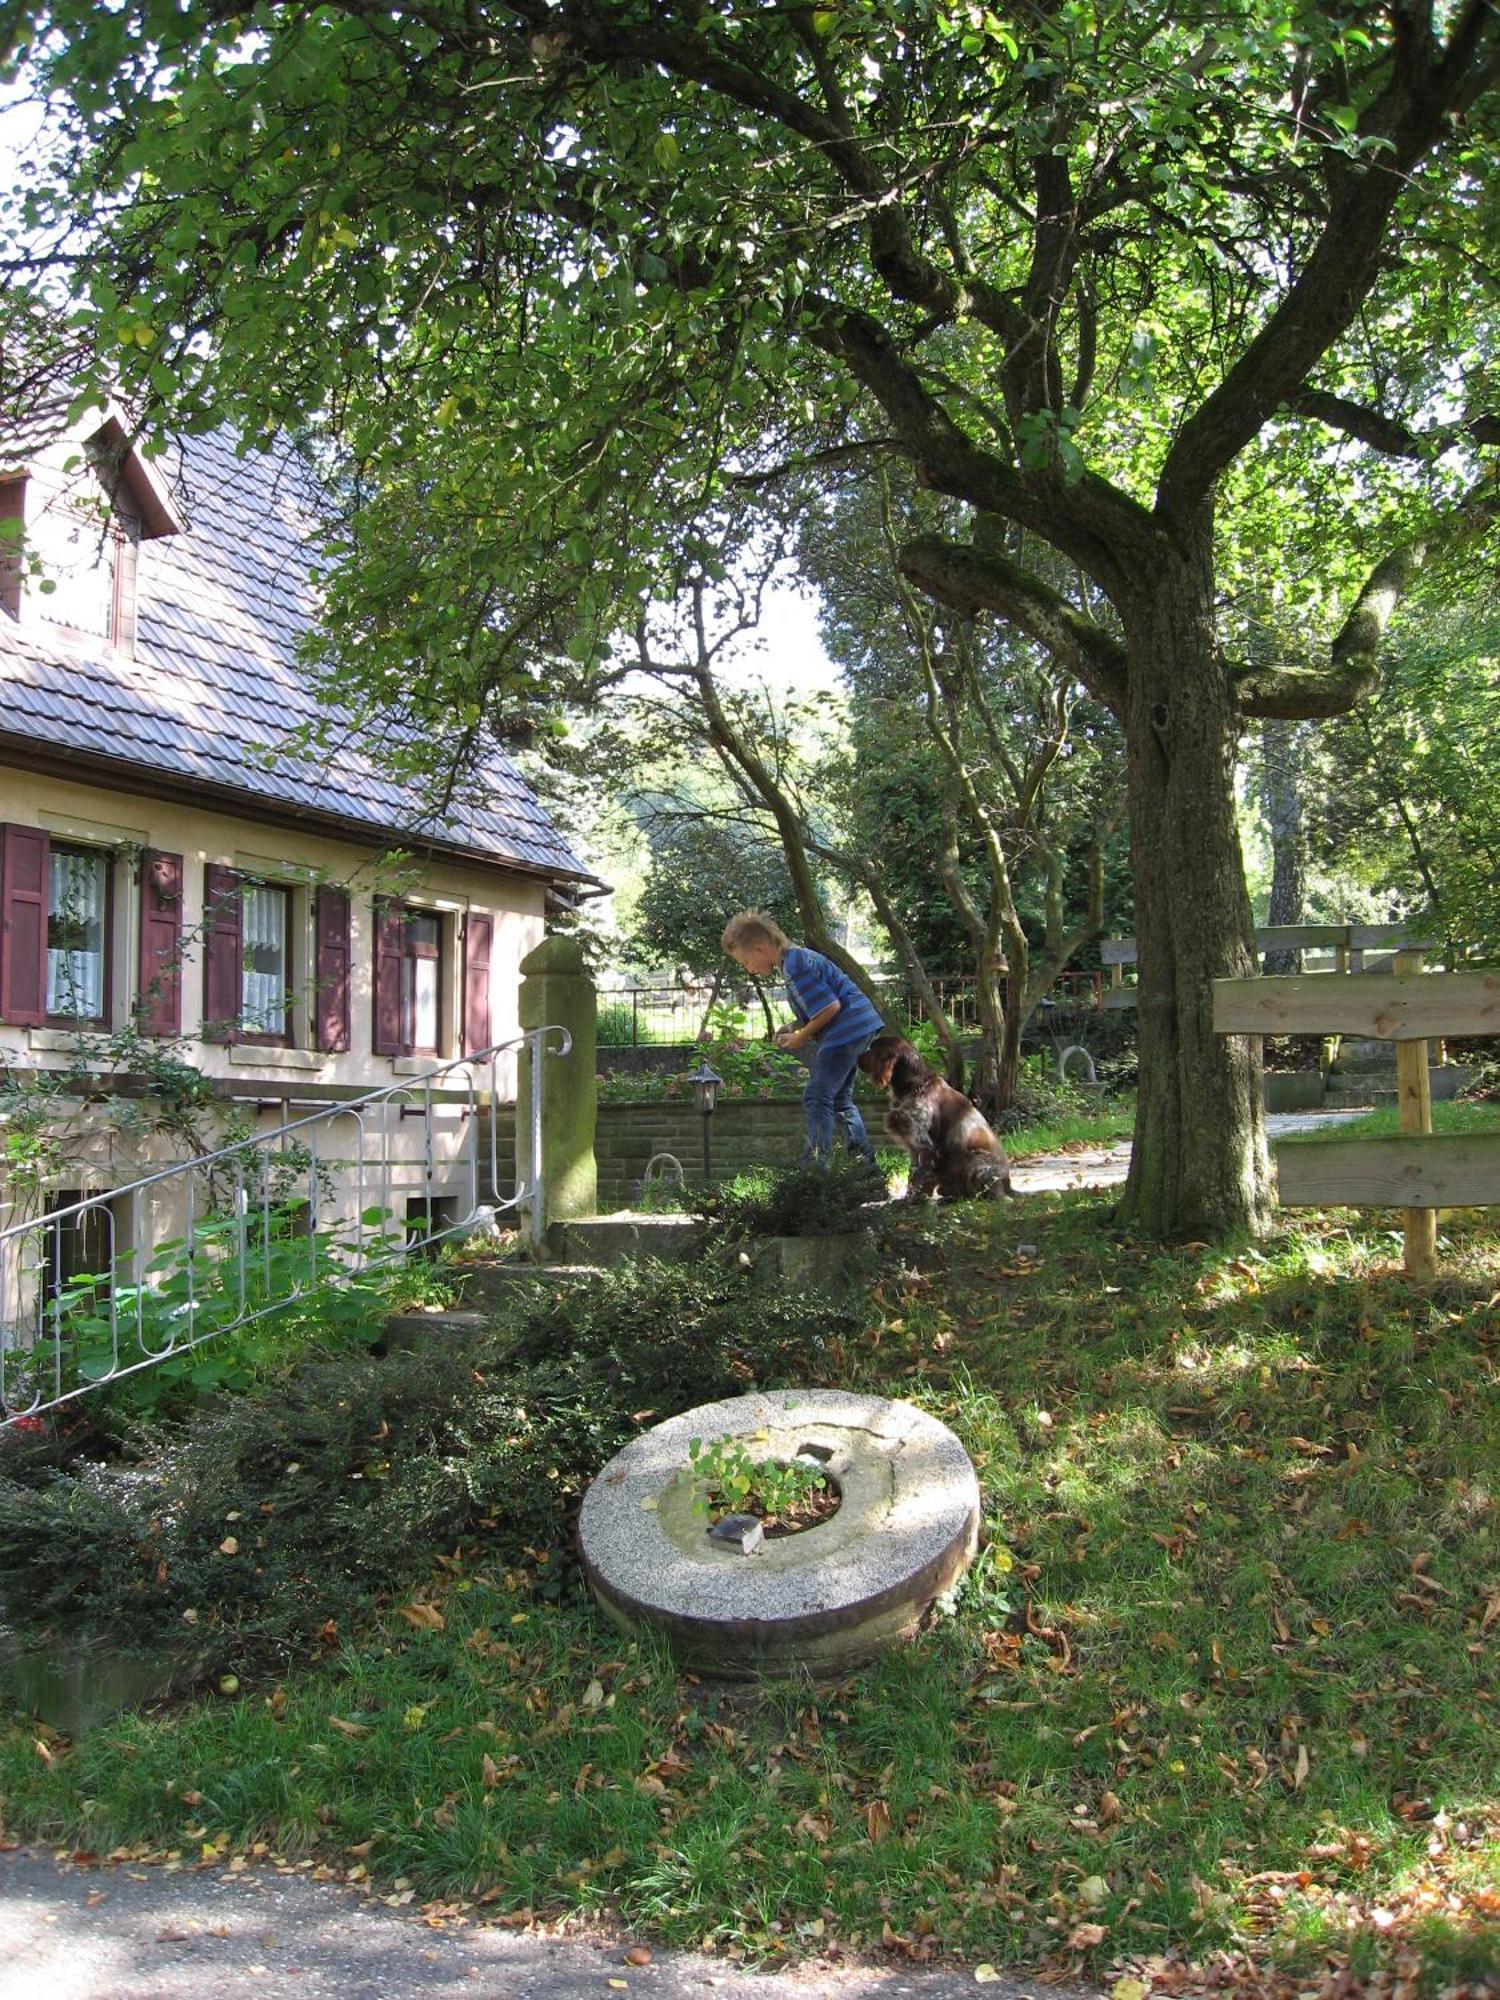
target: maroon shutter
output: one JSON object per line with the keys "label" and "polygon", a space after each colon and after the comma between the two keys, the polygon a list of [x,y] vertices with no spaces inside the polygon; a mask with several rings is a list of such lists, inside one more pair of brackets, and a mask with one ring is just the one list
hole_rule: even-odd
{"label": "maroon shutter", "polygon": [[320,885],[315,897],[315,927],[314,1008],[316,1049],[331,1053],[347,1053],[351,1042],[350,1019],[350,898],[345,890]]}
{"label": "maroon shutter", "polygon": [[179,855],[148,850],[142,855],[138,1009],[142,1033],[175,1037],[181,1032],[181,958],[183,902],[183,858]]}
{"label": "maroon shutter", "polygon": [[373,1049],[376,1054],[397,1056],[403,1052],[402,994],[405,929],[405,911],[398,899],[375,898],[374,911],[375,942],[373,992],[374,1013],[373,1030]]}
{"label": "maroon shutter", "polygon": [[465,1055],[475,1054],[491,1046],[491,1011],[490,978],[493,918],[470,911],[465,919],[464,942],[464,1003],[463,1046]]}
{"label": "maroon shutter", "polygon": [[205,1040],[232,1040],[238,1030],[242,1004],[244,959],[241,878],[236,870],[221,865],[207,864],[204,879],[204,982],[202,1035]]}
{"label": "maroon shutter", "polygon": [[47,911],[49,891],[49,835],[39,828],[10,824],[3,828],[3,854],[0,858],[0,1019],[17,1026],[41,1026],[45,1023]]}

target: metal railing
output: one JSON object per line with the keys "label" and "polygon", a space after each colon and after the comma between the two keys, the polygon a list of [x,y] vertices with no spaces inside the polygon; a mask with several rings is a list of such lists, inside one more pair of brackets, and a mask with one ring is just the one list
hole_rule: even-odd
{"label": "metal railing", "polygon": [[[546,1221],[542,1179],[542,1066],[545,1055],[565,1056],[573,1046],[567,1030],[549,1025],[356,1098],[337,1102],[255,1136],[167,1166],[0,1230],[0,1428],[66,1404],[103,1384],[154,1366],[234,1329],[282,1312],[322,1284],[346,1282],[469,1229],[481,1212],[525,1211],[532,1247],[540,1246]],[[496,1107],[499,1061],[524,1047],[530,1064],[529,1176],[503,1195]],[[165,1209],[181,1214],[168,1239],[150,1250],[148,1224]],[[420,1145],[392,1143],[420,1119]],[[438,1140],[454,1127],[459,1137],[445,1158]],[[481,1112],[488,1110],[487,1147],[480,1144]]]}
{"label": "metal railing", "polygon": [[[696,1040],[706,1019],[711,994],[720,1009],[741,1012],[753,1037],[763,1032],[764,1020],[758,997],[737,985],[715,989],[705,983],[691,986],[638,984],[599,991],[597,998],[598,1040],[601,1049],[649,1046],[688,1046]],[[1104,975],[1099,970],[1060,973],[1049,998],[1051,1006],[1073,1012],[1099,1011],[1103,1007]],[[934,994],[960,1033],[974,1033],[980,1025],[977,983],[971,975],[934,980]],[[908,1029],[927,1019],[921,1003],[903,979],[883,978],[873,981],[882,1010],[896,1024]],[[772,984],[765,989],[773,1020],[779,1025],[794,1018],[781,986]],[[1005,1005],[1011,1004],[1010,983],[1002,978],[1001,989]]]}

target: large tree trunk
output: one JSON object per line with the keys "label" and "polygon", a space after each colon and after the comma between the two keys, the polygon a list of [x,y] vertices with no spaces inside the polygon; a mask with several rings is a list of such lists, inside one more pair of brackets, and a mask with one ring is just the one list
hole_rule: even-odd
{"label": "large tree trunk", "polygon": [[1248,1038],[1216,1035],[1212,1019],[1212,981],[1253,972],[1253,925],[1235,815],[1234,770],[1239,725],[1231,686],[1215,636],[1210,525],[1192,535],[1178,534],[1122,610],[1129,656],[1128,793],[1138,952],[1139,1093],[1130,1170],[1117,1218],[1124,1226],[1152,1236],[1186,1236],[1215,1241],[1264,1228],[1270,1209],[1270,1181],[1261,1107],[1259,1047]]}
{"label": "large tree trunk", "polygon": [[[1305,906],[1305,852],[1302,777],[1305,726],[1290,720],[1269,717],[1262,724],[1262,748],[1266,817],[1271,842],[1273,865],[1268,918],[1271,927],[1301,925]],[[1301,954],[1292,948],[1266,951],[1262,970],[1266,975],[1295,973],[1301,971]]]}

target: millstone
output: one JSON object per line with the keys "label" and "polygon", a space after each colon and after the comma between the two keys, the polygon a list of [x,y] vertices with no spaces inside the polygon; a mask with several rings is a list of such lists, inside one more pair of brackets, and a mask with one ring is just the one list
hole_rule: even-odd
{"label": "millstone", "polygon": [[[910,1404],[826,1389],[760,1393],[700,1407],[653,1427],[614,1457],[591,1485],[580,1510],[579,1539],[583,1567],[602,1607],[628,1631],[650,1626],[667,1634],[685,1666],[731,1677],[801,1667],[817,1672],[842,1672],[916,1630],[935,1599],[964,1572],[976,1548],[980,1509],[978,1481],[961,1443],[945,1426]],[[817,1457],[842,1496],[837,1512],[806,1532],[763,1541],[753,1554],[709,1535],[707,1518],[694,1508],[695,1480],[687,1447],[694,1438],[709,1444],[724,1438],[742,1439],[754,1455],[790,1462],[799,1452]]]}

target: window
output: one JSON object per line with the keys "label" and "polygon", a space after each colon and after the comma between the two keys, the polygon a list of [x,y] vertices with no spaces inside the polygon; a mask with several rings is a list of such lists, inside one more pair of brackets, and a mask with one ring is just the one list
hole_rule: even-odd
{"label": "window", "polygon": [[40,1296],[44,1306],[71,1297],[81,1303],[87,1295],[87,1279],[95,1279],[94,1297],[108,1297],[119,1252],[115,1215],[111,1204],[89,1189],[59,1189],[46,1202],[47,1225],[39,1234],[40,1262],[39,1266]]}
{"label": "window", "polygon": [[110,882],[110,858],[101,852],[67,847],[54,842],[49,849],[45,1011],[49,1021],[103,1025],[106,1019]]}
{"label": "window", "polygon": [[377,897],[375,911],[374,1050],[376,1054],[432,1056],[443,1052],[449,1038],[444,1032],[448,999],[449,921],[435,911],[409,907],[394,899]]}
{"label": "window", "polygon": [[409,911],[406,918],[403,964],[403,1042],[412,1054],[437,1054],[440,1043],[440,1012],[442,921],[434,912]]}
{"label": "window", "polygon": [[285,1042],[288,1030],[290,891],[274,884],[246,883],[242,889],[242,964],[240,988],[239,1027],[244,1038],[269,1042]]}

